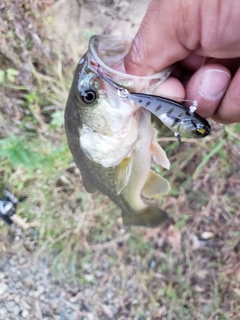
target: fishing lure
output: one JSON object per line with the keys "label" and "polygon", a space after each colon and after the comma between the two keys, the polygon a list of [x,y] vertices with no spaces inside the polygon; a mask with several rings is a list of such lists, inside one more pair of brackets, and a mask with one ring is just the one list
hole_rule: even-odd
{"label": "fishing lure", "polygon": [[192,105],[189,108],[174,100],[159,96],[149,94],[141,93],[129,92],[126,88],[118,86],[111,80],[100,72],[99,68],[97,71],[99,76],[104,80],[117,89],[118,95],[122,98],[126,98],[131,100],[140,105],[145,109],[149,111],[160,119],[169,129],[173,131],[179,142],[181,141],[181,135],[188,137],[200,138],[205,137],[211,132],[211,127],[207,120],[203,118],[195,112],[197,109],[197,101],[193,101]]}

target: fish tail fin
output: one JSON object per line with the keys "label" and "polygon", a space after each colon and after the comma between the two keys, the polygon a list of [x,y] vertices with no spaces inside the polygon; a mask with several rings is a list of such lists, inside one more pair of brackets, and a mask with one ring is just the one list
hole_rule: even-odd
{"label": "fish tail fin", "polygon": [[152,228],[158,227],[164,224],[168,221],[169,218],[168,213],[156,207],[154,207],[150,206],[145,209],[141,211],[136,213],[132,212],[122,212],[122,216],[124,225],[129,226],[142,226]]}

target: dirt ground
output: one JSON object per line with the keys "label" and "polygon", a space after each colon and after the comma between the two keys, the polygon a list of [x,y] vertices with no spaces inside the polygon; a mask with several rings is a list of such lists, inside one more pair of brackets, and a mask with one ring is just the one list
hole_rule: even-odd
{"label": "dirt ground", "polygon": [[63,113],[75,65],[87,48],[89,39],[94,34],[113,34],[134,36],[147,8],[148,1],[100,0],[96,1],[78,0],[30,0],[2,0],[0,6],[0,188],[7,187],[18,197],[26,196],[26,200],[18,205],[15,223],[9,226],[0,220],[0,319],[9,320],[35,319],[54,320],[134,319],[139,320],[217,320],[240,319],[240,163],[240,129],[239,124],[224,127],[211,121],[212,135],[200,141],[190,139],[176,152],[176,142],[164,132],[159,139],[171,162],[171,170],[163,175],[171,182],[172,190],[167,196],[159,200],[159,205],[172,215],[172,224],[164,229],[125,228],[120,217],[120,211],[106,196],[87,194],[67,146],[63,123]]}

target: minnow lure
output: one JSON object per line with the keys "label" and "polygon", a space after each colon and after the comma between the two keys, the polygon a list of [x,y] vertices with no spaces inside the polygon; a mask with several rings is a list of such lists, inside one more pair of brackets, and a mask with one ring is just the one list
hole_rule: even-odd
{"label": "minnow lure", "polygon": [[176,101],[164,97],[141,93],[130,92],[125,88],[117,85],[107,77],[98,70],[98,74],[102,79],[106,81],[113,86],[118,90],[118,95],[123,98],[127,98],[142,106],[144,108],[149,111],[160,119],[169,129],[173,131],[180,142],[181,135],[188,137],[200,138],[205,137],[211,132],[211,127],[207,120],[203,118],[195,112],[197,109],[197,101],[193,101],[193,103],[189,108]]}

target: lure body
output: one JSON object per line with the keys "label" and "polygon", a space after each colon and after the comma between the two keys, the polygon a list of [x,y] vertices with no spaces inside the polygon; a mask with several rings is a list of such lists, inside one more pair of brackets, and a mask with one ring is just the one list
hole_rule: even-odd
{"label": "lure body", "polygon": [[173,100],[163,97],[141,93],[137,93],[129,92],[126,97],[131,100],[140,105],[145,109],[149,111],[159,118],[169,129],[178,134],[187,137],[192,137],[199,138],[207,136],[210,132],[211,128],[207,120],[203,118],[193,111],[197,110],[195,106],[189,108]]}

